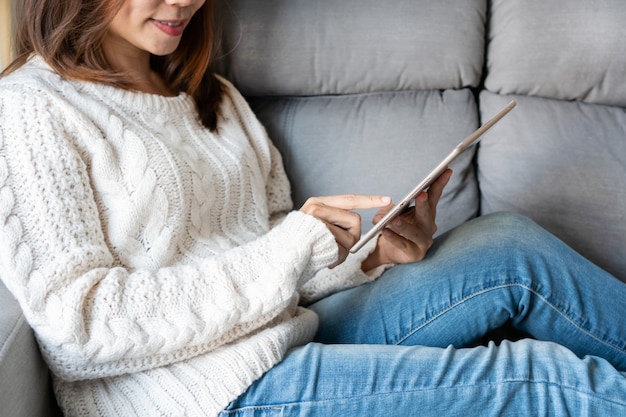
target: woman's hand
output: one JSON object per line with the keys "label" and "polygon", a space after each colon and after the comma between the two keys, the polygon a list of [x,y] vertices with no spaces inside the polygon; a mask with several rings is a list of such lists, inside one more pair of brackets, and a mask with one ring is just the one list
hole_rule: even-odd
{"label": "woman's hand", "polygon": [[[437,229],[435,222],[436,208],[442,193],[452,174],[452,170],[448,169],[430,186],[429,191],[420,193],[416,198],[414,207],[396,218],[385,228],[378,239],[377,247],[362,264],[362,269],[366,272],[382,264],[415,262],[423,259],[433,243],[433,236]],[[378,212],[372,221],[375,225],[394,205],[389,205]]]}
{"label": "woman's hand", "polygon": [[334,236],[339,248],[339,258],[330,268],[334,267],[342,263],[348,255],[349,250],[357,241],[360,237],[361,233],[361,216],[351,210],[362,209],[381,208],[391,205],[391,198],[382,196],[369,196],[349,194],[350,195],[342,195],[323,197],[316,197],[308,199],[300,210],[317,218],[325,223]]}

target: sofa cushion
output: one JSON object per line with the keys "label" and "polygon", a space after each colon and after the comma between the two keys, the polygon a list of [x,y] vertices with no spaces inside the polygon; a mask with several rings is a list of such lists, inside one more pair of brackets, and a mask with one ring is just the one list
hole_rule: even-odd
{"label": "sofa cushion", "polygon": [[[414,187],[457,144],[478,126],[477,109],[472,91],[466,90],[431,91],[289,98],[261,98],[252,101],[252,106],[283,155],[284,163],[292,184],[294,201],[298,208],[310,196],[346,193],[381,194],[390,195],[397,201]],[[478,194],[472,162],[473,150],[469,150],[452,164],[455,173],[447,187],[438,208],[437,219],[440,233],[476,215],[478,208]],[[373,213],[363,213],[366,231],[371,225],[370,220]]]}
{"label": "sofa cushion", "polygon": [[224,54],[225,73],[246,96],[341,94],[387,91],[461,88],[465,86],[478,86],[482,77],[487,0],[388,0],[384,2],[377,0],[230,0],[221,4],[221,19],[225,24]]}
{"label": "sofa cushion", "polygon": [[[528,215],[589,259],[626,282],[626,258],[623,251],[626,246],[626,189],[623,182],[626,177],[626,113],[623,108],[530,97],[514,96],[519,105],[509,116],[487,133],[479,145],[478,156],[478,177],[481,193],[481,214],[508,209]],[[484,92],[480,96],[482,119],[494,113],[512,98]]]}
{"label": "sofa cushion", "polygon": [[578,0],[556,1],[534,0],[515,1],[507,0],[492,0],[487,61],[487,73],[485,85],[488,90],[504,94],[523,94],[626,107],[626,83],[624,77],[626,66],[626,3],[622,0]]}
{"label": "sofa cushion", "polygon": [[[383,2],[372,0],[264,0],[234,0],[218,3],[224,28],[222,71],[251,102],[255,111],[282,153],[293,188],[294,200],[297,208],[310,196],[344,193],[390,194],[397,202],[462,139],[479,125],[474,95],[467,87],[479,87],[482,78],[487,0],[456,1],[394,0]],[[478,194],[470,151],[454,163],[456,174],[447,188],[438,210],[438,223],[441,233],[477,214]],[[363,213],[365,230],[369,229],[372,213]]]}
{"label": "sofa cushion", "polygon": [[2,282],[0,282],[0,344],[0,395],[1,415],[15,417],[49,417],[58,415],[59,411],[52,396],[48,370],[40,355],[33,333],[25,319],[19,306]]}

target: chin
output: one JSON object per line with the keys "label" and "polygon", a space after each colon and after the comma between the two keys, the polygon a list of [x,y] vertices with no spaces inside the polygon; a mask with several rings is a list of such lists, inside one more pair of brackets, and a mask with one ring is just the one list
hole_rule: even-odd
{"label": "chin", "polygon": [[150,53],[154,56],[158,56],[160,57],[169,55],[175,51],[175,49],[169,52],[152,52]]}
{"label": "chin", "polygon": [[169,55],[176,51],[178,47],[178,43],[174,44],[176,45],[172,45],[157,47],[152,48],[148,51],[153,55],[158,56],[164,56]]}

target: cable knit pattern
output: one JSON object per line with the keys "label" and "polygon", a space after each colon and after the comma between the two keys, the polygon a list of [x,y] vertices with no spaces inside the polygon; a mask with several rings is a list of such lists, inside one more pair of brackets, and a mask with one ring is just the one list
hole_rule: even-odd
{"label": "cable knit pattern", "polygon": [[170,98],[122,90],[109,86],[63,80],[37,57],[20,70],[0,80],[0,276],[20,304],[39,341],[43,355],[53,372],[56,396],[67,416],[208,416],[215,415],[283,357],[288,348],[310,341],[317,328],[316,315],[298,305],[301,290],[308,300],[373,279],[358,272],[362,254],[332,270],[325,268],[336,260],[337,249],[332,235],[318,219],[292,209],[289,187],[280,157],[244,100],[227,81],[216,135],[201,126],[192,100],[184,94]]}

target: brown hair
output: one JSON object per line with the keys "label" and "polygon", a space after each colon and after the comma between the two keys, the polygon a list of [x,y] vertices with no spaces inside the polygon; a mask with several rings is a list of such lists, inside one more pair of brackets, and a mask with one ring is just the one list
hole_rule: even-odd
{"label": "brown hair", "polygon": [[[22,66],[33,53],[40,55],[55,71],[65,78],[106,83],[129,89],[123,74],[115,72],[108,64],[101,47],[110,23],[125,0],[22,0],[17,9],[15,44],[16,58],[1,75],[6,75]],[[212,0],[206,0],[205,4],[196,12],[184,32],[179,47],[172,54],[160,57],[152,56],[151,65],[174,91],[187,93],[195,100],[203,125],[212,130],[217,127],[217,114],[222,94],[221,82],[213,75],[213,64],[218,46],[219,33],[217,33]]]}

